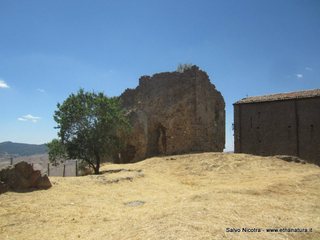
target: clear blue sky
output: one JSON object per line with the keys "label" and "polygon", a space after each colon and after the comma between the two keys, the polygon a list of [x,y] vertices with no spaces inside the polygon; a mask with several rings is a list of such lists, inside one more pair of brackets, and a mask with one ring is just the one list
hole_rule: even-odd
{"label": "clear blue sky", "polygon": [[87,90],[103,91],[109,96],[118,95],[126,89],[136,87],[140,76],[163,71],[174,71],[179,63],[194,63],[207,72],[212,82],[223,95],[226,103],[226,150],[233,150],[233,135],[232,131],[233,113],[233,103],[242,97],[308,89],[320,88],[320,0],[223,0],[219,1],[211,0],[84,0],[0,0],[0,141],[10,141],[30,143],[45,143],[56,137],[55,123],[52,116],[58,102],[62,102],[71,92],[76,92],[81,86]]}

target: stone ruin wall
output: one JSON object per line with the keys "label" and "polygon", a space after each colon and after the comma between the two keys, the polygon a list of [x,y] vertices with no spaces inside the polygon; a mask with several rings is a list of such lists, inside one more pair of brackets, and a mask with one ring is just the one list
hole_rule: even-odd
{"label": "stone ruin wall", "polygon": [[123,106],[128,112],[130,121],[132,125],[132,131],[127,141],[127,148],[121,154],[121,158],[117,161],[123,163],[139,161],[148,157],[160,155],[170,155],[197,152],[215,151],[219,152],[223,151],[225,144],[225,104],[221,93],[216,90],[214,85],[210,83],[208,75],[197,67],[193,67],[182,72],[167,72],[156,74],[152,76],[144,76],[139,79],[139,86],[135,89],[128,89],[120,96]]}

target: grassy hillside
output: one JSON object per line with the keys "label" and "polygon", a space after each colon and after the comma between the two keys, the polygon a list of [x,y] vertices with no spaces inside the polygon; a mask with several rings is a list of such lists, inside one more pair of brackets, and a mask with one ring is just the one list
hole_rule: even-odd
{"label": "grassy hillside", "polygon": [[33,144],[16,143],[10,142],[4,142],[0,143],[0,157],[3,156],[7,155],[22,156],[28,156],[38,154],[45,154],[47,151],[47,146],[44,144],[39,145]]}
{"label": "grassy hillside", "polygon": [[[320,238],[320,168],[314,165],[288,162],[270,157],[260,157],[241,154],[205,153],[199,154],[152,158],[139,163],[123,165],[109,164],[103,166],[104,174],[94,176],[61,178],[57,177],[49,177],[54,186],[49,190],[24,193],[16,193],[10,192],[0,195],[0,239],[145,239],[275,239],[311,239],[315,240]],[[290,232],[278,233],[265,232],[269,228],[305,228],[313,232],[303,233]],[[228,232],[227,228],[231,229],[258,228],[263,232]]]}

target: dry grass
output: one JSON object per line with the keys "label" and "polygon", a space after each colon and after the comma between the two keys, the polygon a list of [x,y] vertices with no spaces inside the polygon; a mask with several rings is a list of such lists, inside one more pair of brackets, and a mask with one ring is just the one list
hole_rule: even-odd
{"label": "dry grass", "polygon": [[[11,192],[0,195],[0,239],[198,239],[320,239],[320,168],[310,164],[291,163],[269,157],[259,157],[241,154],[204,153],[200,154],[153,158],[135,164],[121,165],[110,164],[103,167],[105,171],[113,169],[125,169],[131,171],[110,171],[98,176],[74,177],[64,178],[50,176],[53,186],[50,190],[25,193],[15,193]],[[312,233],[234,233],[226,232],[226,228],[244,228],[312,228]]]}

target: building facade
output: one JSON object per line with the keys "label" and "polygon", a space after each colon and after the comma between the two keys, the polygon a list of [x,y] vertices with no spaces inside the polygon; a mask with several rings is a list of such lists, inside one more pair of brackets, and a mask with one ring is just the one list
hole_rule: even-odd
{"label": "building facade", "polygon": [[290,155],[297,156],[310,162],[320,165],[320,89],[315,90],[287,93],[245,98],[235,103],[234,104],[234,141],[236,153],[246,153],[265,156],[280,155]]}

